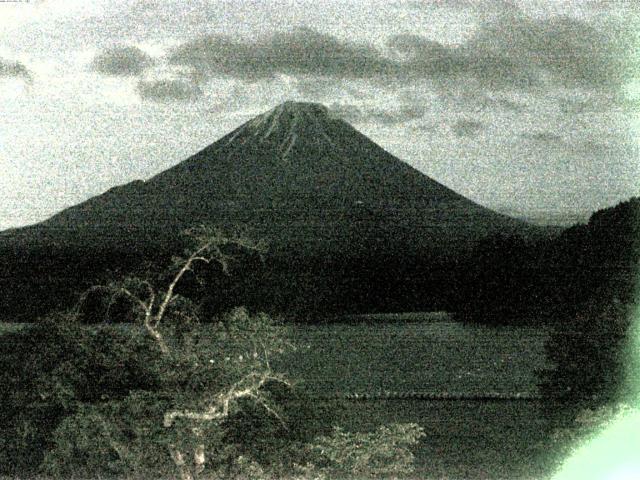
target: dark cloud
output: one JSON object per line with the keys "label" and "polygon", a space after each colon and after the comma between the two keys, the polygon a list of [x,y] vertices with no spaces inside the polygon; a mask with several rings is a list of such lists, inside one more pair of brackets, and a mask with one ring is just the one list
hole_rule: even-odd
{"label": "dark cloud", "polygon": [[595,155],[601,157],[618,158],[638,158],[639,148],[636,144],[618,140],[597,141],[592,139],[583,139],[573,146],[573,150],[578,153],[586,155]]}
{"label": "dark cloud", "polygon": [[522,133],[521,136],[526,139],[535,141],[533,142],[549,145],[560,145],[564,146],[566,143],[561,136],[550,132],[537,131],[539,132],[530,132]]}
{"label": "dark cloud", "polygon": [[477,7],[477,0],[414,0],[416,1],[400,2],[400,5],[409,9],[423,9],[426,7],[442,7],[456,9],[472,8]]}
{"label": "dark cloud", "polygon": [[198,85],[191,81],[183,79],[162,79],[149,81],[143,80],[138,83],[137,90],[141,98],[158,102],[175,101],[190,101],[195,99],[202,95],[202,91]]}
{"label": "dark cloud", "polygon": [[588,112],[597,111],[597,109],[594,101],[590,100],[582,100],[570,98],[560,98],[558,101],[558,106],[561,112],[568,115],[577,115]]}
{"label": "dark cloud", "polygon": [[342,119],[348,122],[352,122],[356,123],[363,120],[363,113],[361,109],[355,105],[351,104],[339,104],[335,103],[329,106],[329,110],[332,116]]}
{"label": "dark cloud", "polygon": [[[564,158],[574,157],[580,161],[591,162],[591,161],[600,162],[605,161],[614,163],[619,162],[626,162],[630,159],[637,159],[639,152],[639,147],[626,139],[613,137],[596,139],[587,137],[575,137],[565,138],[555,133],[547,131],[524,132],[520,136],[534,146],[549,154],[554,150],[561,152]],[[630,165],[635,163],[631,161]]]}
{"label": "dark cloud", "polygon": [[520,64],[508,56],[488,50],[476,50],[467,45],[449,46],[425,38],[417,35],[405,35],[392,36],[387,42],[387,47],[391,53],[400,57],[398,61],[397,70],[402,77],[411,77],[415,79],[428,78],[443,81],[448,81],[466,77],[475,78],[480,84],[495,89],[510,86],[527,87],[535,83],[535,76],[529,67]]}
{"label": "dark cloud", "polygon": [[304,78],[375,81],[388,86],[399,82],[428,80],[445,89],[469,79],[484,89],[496,91],[504,89],[525,89],[551,82],[561,85],[594,89],[616,90],[635,74],[633,55],[633,36],[627,28],[612,21],[599,27],[568,17],[534,18],[512,11],[483,23],[467,42],[457,45],[446,45],[418,35],[405,34],[389,37],[383,51],[367,44],[346,40],[308,28],[299,28],[289,32],[277,32],[251,40],[244,40],[222,35],[210,35],[194,39],[175,48],[169,56],[169,63],[189,68],[203,80],[213,77],[228,77],[248,81],[269,79],[281,74]]}
{"label": "dark cloud", "polygon": [[92,69],[97,72],[105,75],[118,76],[136,76],[141,74],[148,68],[152,66],[154,62],[151,56],[150,56],[137,47],[131,46],[116,46],[107,49],[95,56],[91,64]]}
{"label": "dark cloud", "polygon": [[[513,66],[514,72],[528,68],[530,72],[543,71],[550,72],[558,81],[571,86],[582,86],[594,88],[618,87],[634,74],[634,62],[632,54],[635,46],[632,32],[622,24],[610,22],[599,29],[594,26],[581,21],[567,17],[554,17],[542,19],[535,19],[524,16],[509,15],[482,26],[474,37],[464,48],[471,54],[475,54],[480,58],[488,53],[507,62]],[[508,72],[490,71],[488,74],[502,76]]]}
{"label": "dark cloud", "polygon": [[623,25],[610,22],[601,29],[575,19],[560,17],[536,19],[512,13],[484,23],[469,41],[460,45],[444,45],[417,35],[402,35],[391,37],[386,44],[389,50],[400,57],[398,69],[408,75],[415,77],[429,77],[442,80],[449,80],[465,76],[474,78],[486,88],[497,89],[509,87],[526,88],[540,83],[543,71],[549,73],[560,83],[571,86],[581,86],[591,88],[617,88],[637,72],[637,62],[633,60],[634,40],[632,32]]}
{"label": "dark cloud", "polygon": [[336,94],[346,94],[354,98],[363,98],[365,95],[357,86],[350,82],[339,79],[311,77],[301,77],[296,80],[295,89],[303,98],[319,100],[329,98],[335,98]]}
{"label": "dark cloud", "polygon": [[171,64],[189,67],[204,77],[230,77],[250,81],[271,78],[279,74],[339,79],[364,79],[388,82],[430,78],[438,80],[446,80],[462,76],[472,76],[485,85],[496,88],[508,85],[528,86],[534,82],[533,76],[529,69],[508,56],[489,51],[475,52],[464,46],[449,46],[415,35],[400,35],[391,37],[386,44],[388,55],[371,46],[337,38],[308,28],[302,28],[289,32],[279,32],[251,41],[243,41],[220,35],[210,35],[193,40],[176,48],[168,58]]}
{"label": "dark cloud", "polygon": [[0,78],[6,77],[5,78],[9,77],[20,78],[28,82],[32,82],[32,76],[29,70],[22,62],[16,61],[10,61],[0,58]]}
{"label": "dark cloud", "polygon": [[334,104],[329,107],[332,114],[349,122],[358,123],[375,123],[385,125],[393,125],[407,122],[424,117],[425,110],[421,108],[413,106],[405,106],[395,109],[391,109],[364,107],[360,107],[350,104]]}
{"label": "dark cloud", "polygon": [[509,111],[518,113],[523,111],[526,109],[526,105],[522,103],[514,101],[504,98],[495,98],[487,96],[483,96],[478,102],[481,108],[498,108]]}
{"label": "dark cloud", "polygon": [[467,119],[460,119],[452,126],[452,130],[456,136],[461,137],[473,137],[477,135],[481,130],[485,128],[484,124],[478,121]]}
{"label": "dark cloud", "polygon": [[340,40],[335,37],[307,28],[300,28],[289,32],[277,32],[265,37],[252,41],[243,41],[220,35],[210,35],[185,43],[174,50],[169,58],[171,64],[189,66],[206,77],[232,77],[250,81],[271,78],[278,74],[305,75],[355,79],[360,78],[369,78],[388,74],[393,67],[392,63],[373,47],[358,43]]}
{"label": "dark cloud", "polygon": [[590,0],[586,2],[586,6],[594,10],[603,11],[609,11],[613,9],[618,9],[634,11],[640,11],[640,4],[631,0]]}
{"label": "dark cloud", "polygon": [[427,122],[423,123],[415,123],[411,126],[411,130],[422,133],[427,133],[436,135],[440,135],[442,130],[442,125],[436,122]]}
{"label": "dark cloud", "polygon": [[593,95],[587,98],[561,97],[557,100],[560,112],[568,116],[576,116],[584,114],[604,112],[615,110],[633,113],[639,111],[640,107],[640,102],[621,95]]}

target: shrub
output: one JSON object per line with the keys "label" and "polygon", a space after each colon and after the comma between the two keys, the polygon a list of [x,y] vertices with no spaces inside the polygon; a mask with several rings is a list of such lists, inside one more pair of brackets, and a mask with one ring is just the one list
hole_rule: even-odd
{"label": "shrub", "polygon": [[413,464],[414,458],[411,448],[415,446],[424,435],[423,429],[415,424],[395,424],[388,426],[381,426],[376,431],[367,433],[357,433],[346,432],[337,426],[330,435],[322,436],[308,446],[310,460],[304,470],[312,476],[320,474],[329,478],[376,478],[405,476],[413,472]]}
{"label": "shrub", "polygon": [[[285,327],[265,314],[251,314],[246,308],[237,308],[211,324],[200,324],[200,312],[192,302],[176,293],[178,282],[198,263],[218,262],[226,272],[229,258],[219,247],[235,241],[206,230],[195,235],[199,243],[182,258],[177,258],[166,289],[158,289],[148,280],[133,278],[90,289],[111,293],[110,301],[125,298],[137,323],[129,325],[81,325],[79,310],[49,318],[23,331],[4,336],[0,354],[0,379],[4,385],[0,440],[2,465],[0,473],[15,475],[43,473],[56,477],[151,478],[179,476],[182,480],[192,480],[201,474],[222,477],[281,477],[292,471],[304,452],[313,453],[318,464],[301,473],[326,474],[383,475],[409,472],[413,458],[409,450],[423,434],[416,425],[385,427],[373,434],[348,434],[339,430],[324,436],[326,423],[309,422],[308,400],[296,395],[289,380],[271,369],[271,359],[291,348]],[[243,241],[242,246],[254,245]]]}
{"label": "shrub", "polygon": [[631,325],[631,307],[615,301],[606,302],[590,301],[572,321],[557,327],[545,346],[548,358],[554,363],[553,367],[542,372],[540,385],[543,392],[551,397],[577,405],[576,409],[602,406],[618,399],[619,395],[623,393],[626,365],[628,361],[626,349]]}
{"label": "shrub", "polygon": [[64,419],[76,414],[81,406],[117,401],[127,397],[132,390],[152,390],[158,387],[160,369],[154,359],[155,344],[139,329],[126,330],[110,327],[85,327],[66,315],[56,315],[21,331],[0,336],[0,380],[4,387],[0,395],[1,425],[0,472],[7,474],[36,471],[46,454],[54,445],[54,433]]}

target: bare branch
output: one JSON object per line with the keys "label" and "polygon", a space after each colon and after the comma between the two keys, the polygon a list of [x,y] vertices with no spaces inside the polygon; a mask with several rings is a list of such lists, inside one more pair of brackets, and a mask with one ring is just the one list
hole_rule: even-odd
{"label": "bare branch", "polygon": [[[232,405],[242,398],[251,398],[255,400],[260,404],[266,407],[266,402],[261,398],[260,389],[269,381],[273,381],[289,385],[291,384],[281,375],[273,374],[269,369],[261,373],[255,372],[250,373],[234,384],[224,393],[219,394],[216,398],[214,404],[204,411],[182,410],[176,410],[165,413],[163,423],[165,427],[170,427],[177,418],[183,418],[191,420],[203,422],[210,421],[220,421],[229,416]],[[273,414],[281,420],[279,416],[270,408],[265,408],[269,413]],[[248,385],[245,384],[250,381]]]}

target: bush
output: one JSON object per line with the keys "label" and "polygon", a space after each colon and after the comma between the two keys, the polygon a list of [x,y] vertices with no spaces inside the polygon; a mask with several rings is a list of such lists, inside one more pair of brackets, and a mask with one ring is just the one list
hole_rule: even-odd
{"label": "bush", "polygon": [[626,349],[629,338],[632,318],[632,308],[616,301],[602,302],[593,300],[586,305],[573,321],[557,327],[545,346],[547,356],[554,364],[553,368],[541,372],[541,389],[546,395],[575,405],[575,409],[600,407],[617,400],[624,393],[626,364],[629,360]]}
{"label": "bush", "polygon": [[81,304],[72,313],[54,316],[26,330],[3,337],[0,359],[0,379],[6,388],[1,398],[1,473],[15,475],[44,473],[58,477],[173,477],[191,480],[203,473],[222,477],[283,475],[291,472],[302,451],[316,452],[321,473],[340,471],[357,475],[407,472],[413,458],[407,447],[414,445],[423,433],[414,425],[382,429],[375,434],[345,434],[337,429],[332,436],[320,436],[318,447],[302,448],[324,431],[320,423],[308,421],[295,406],[292,386],[285,377],[271,370],[270,360],[293,346],[287,341],[287,329],[265,314],[252,314],[242,307],[209,324],[200,324],[201,311],[193,302],[175,292],[180,280],[198,264],[217,262],[225,273],[231,257],[219,247],[233,245],[258,249],[251,241],[232,239],[206,228],[191,232],[196,243],[185,258],[177,257],[165,289],[157,289],[150,281],[134,277],[90,289],[80,300],[97,291],[109,293],[106,312],[116,300],[127,300],[135,325],[81,325]]}
{"label": "bush", "polygon": [[405,476],[413,472],[413,464],[414,458],[411,448],[415,446],[424,435],[423,429],[415,424],[395,424],[388,426],[381,426],[376,431],[368,433],[357,433],[346,432],[336,427],[331,435],[321,436],[313,443],[308,446],[309,462],[303,470],[311,476],[320,475],[329,478],[376,478]]}
{"label": "bush", "polygon": [[4,387],[0,395],[1,425],[0,471],[5,474],[34,473],[42,462],[45,455],[54,445],[55,432],[63,420],[76,414],[83,405],[102,404],[125,399],[131,390],[155,390],[160,383],[157,348],[140,329],[120,329],[112,327],[87,327],[75,322],[71,316],[58,315],[17,332],[0,336],[0,380]]}
{"label": "bush", "polygon": [[595,438],[609,427],[621,421],[626,421],[630,415],[639,413],[637,409],[623,402],[618,402],[595,408],[588,408],[579,411],[573,419],[566,425],[556,429],[551,434],[551,444],[549,461],[557,468],[561,466],[575,452],[576,446],[583,445],[588,441]]}
{"label": "bush", "polygon": [[1,473],[7,475],[47,475],[57,478],[151,478],[176,476],[176,465],[169,454],[172,448],[184,452],[195,452],[200,447],[206,454],[206,471],[221,478],[280,478],[295,472],[307,478],[323,476],[365,476],[374,477],[405,474],[411,471],[413,458],[410,450],[423,434],[416,425],[383,427],[374,433],[346,433],[339,429],[331,431],[330,407],[324,410],[289,385],[276,381],[266,382],[260,390],[260,402],[250,397],[240,399],[221,421],[200,422],[179,418],[168,428],[165,415],[172,410],[205,411],[208,395],[227,391],[240,379],[265,367],[251,352],[257,341],[274,353],[289,348],[283,328],[265,315],[251,315],[244,309],[236,309],[215,324],[197,325],[177,336],[166,335],[175,352],[168,359],[143,328],[135,326],[88,326],[77,323],[69,316],[60,315],[18,332],[2,336],[0,380],[7,386],[2,393]]}

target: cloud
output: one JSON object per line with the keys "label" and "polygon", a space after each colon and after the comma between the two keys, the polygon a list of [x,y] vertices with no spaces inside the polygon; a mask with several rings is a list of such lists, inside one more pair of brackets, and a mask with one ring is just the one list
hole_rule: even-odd
{"label": "cloud", "polygon": [[529,70],[507,56],[487,51],[478,54],[467,49],[463,46],[447,46],[417,35],[397,35],[388,39],[385,52],[366,44],[345,40],[308,28],[299,28],[289,32],[276,32],[260,38],[248,41],[221,35],[208,35],[185,43],[174,49],[168,58],[171,64],[189,67],[205,78],[218,77],[229,77],[249,81],[268,79],[281,74],[294,76],[353,80],[362,79],[389,82],[428,78],[440,80],[463,76],[473,76],[482,83],[495,87],[505,85],[530,85],[533,81]]}
{"label": "cloud", "polygon": [[452,130],[456,136],[461,137],[473,137],[477,135],[485,126],[482,122],[466,119],[460,119],[452,126]]}
{"label": "cloud", "polygon": [[638,154],[638,146],[623,140],[610,138],[597,140],[592,138],[580,137],[570,139],[566,139],[561,136],[551,132],[538,131],[531,133],[522,133],[520,136],[525,139],[533,142],[545,148],[555,147],[563,149],[567,153],[591,156],[601,158],[605,157],[622,158],[637,158]]}
{"label": "cloud", "polygon": [[418,119],[423,117],[425,113],[424,109],[414,106],[405,106],[394,109],[389,109],[369,107],[361,107],[351,104],[332,104],[329,108],[330,112],[335,116],[343,119],[346,121],[356,123],[375,123],[385,125],[394,125],[407,122]]}
{"label": "cloud", "polygon": [[575,95],[571,96],[567,95],[562,96],[558,96],[557,100],[559,111],[568,116],[577,116],[587,114],[600,113],[615,110],[630,113],[638,112],[640,108],[640,100],[628,98],[624,95],[612,94],[604,95],[597,94],[593,95]]}
{"label": "cloud", "polygon": [[584,100],[572,98],[568,97],[569,98],[562,98],[558,99],[558,106],[560,110],[563,114],[570,115],[579,115],[588,112],[598,111],[598,109],[595,101],[591,100]]}
{"label": "cloud", "polygon": [[386,45],[390,52],[399,56],[398,69],[402,76],[416,79],[429,78],[438,81],[450,81],[466,77],[474,79],[483,86],[495,89],[514,86],[519,87],[528,87],[537,82],[534,74],[529,66],[522,64],[506,55],[486,49],[474,49],[471,44],[455,45],[445,45],[417,35],[405,35],[389,37]]}
{"label": "cloud", "polygon": [[299,75],[354,79],[361,78],[370,78],[388,74],[394,65],[372,46],[339,39],[333,36],[307,28],[298,28],[289,32],[278,32],[250,41],[237,40],[224,35],[208,35],[188,42],[173,50],[169,58],[171,64],[191,67],[197,72],[206,77],[231,77],[251,81],[272,78],[278,74]]}
{"label": "cloud", "polygon": [[183,79],[160,79],[158,80],[142,80],[138,83],[137,90],[142,99],[159,102],[176,101],[191,101],[201,96],[203,92],[197,84],[191,81]]}
{"label": "cloud", "polygon": [[634,43],[633,33],[627,25],[611,20],[597,27],[582,21],[562,16],[535,19],[513,11],[506,15],[499,16],[483,23],[467,42],[459,45],[445,45],[418,35],[399,35],[391,37],[387,42],[388,50],[399,57],[398,67],[404,74],[417,78],[433,78],[437,80],[449,80],[465,77],[474,78],[480,85],[494,90],[508,87],[525,88],[541,84],[545,76],[551,76],[553,81],[570,87],[605,88],[616,89],[637,73],[637,61],[633,59]]}
{"label": "cloud", "polygon": [[303,76],[296,79],[295,88],[296,92],[306,99],[313,99],[317,101],[328,99],[334,99],[338,96],[348,95],[353,98],[359,99],[365,96],[364,92],[357,83],[338,79]]}
{"label": "cloud", "polygon": [[105,75],[116,76],[136,76],[141,74],[155,63],[153,58],[137,47],[131,46],[116,46],[107,49],[97,54],[94,58],[91,64],[92,69],[97,72]]}
{"label": "cloud", "polygon": [[501,109],[517,113],[524,111],[526,108],[526,104],[515,101],[510,100],[506,98],[494,98],[487,96],[485,96],[479,100],[479,104],[482,108],[495,107],[501,108]]}
{"label": "cloud", "polygon": [[11,61],[1,58],[0,59],[0,78],[7,78],[11,77],[16,78],[21,78],[28,82],[32,82],[32,77],[31,73],[27,67],[21,62],[17,61]]}
{"label": "cloud", "polygon": [[532,143],[543,151],[549,153],[554,150],[560,151],[563,155],[574,156],[578,156],[580,160],[589,159],[593,159],[600,163],[603,159],[613,162],[625,161],[625,159],[635,159],[638,157],[639,149],[638,145],[621,138],[609,137],[603,137],[595,138],[591,136],[580,135],[566,138],[553,132],[545,131],[520,133],[520,137]]}
{"label": "cloud", "polygon": [[[599,28],[579,20],[562,16],[536,19],[520,15],[509,15],[484,24],[473,38],[464,47],[470,55],[476,55],[479,59],[488,54],[503,60],[514,67],[513,73],[529,67],[534,72],[544,71],[552,75],[561,83],[572,87],[579,86],[590,88],[617,88],[634,75],[634,62],[632,55],[634,48],[633,33],[624,24],[611,21]],[[510,75],[506,70],[502,72],[491,71],[492,75]]]}
{"label": "cloud", "polygon": [[472,8],[478,5],[476,1],[474,4],[474,0],[421,0],[419,1],[412,1],[407,4],[408,7],[413,8],[423,8],[427,6],[443,7],[456,9],[465,8]]}
{"label": "cloud", "polygon": [[526,132],[521,134],[521,137],[541,144],[561,146],[565,146],[566,143],[561,136],[550,132],[540,131],[535,132]]}
{"label": "cloud", "polygon": [[203,36],[179,45],[169,54],[169,63],[190,68],[204,79],[226,77],[249,81],[269,79],[279,75],[350,80],[362,79],[379,81],[385,83],[427,79],[445,83],[467,78],[472,79],[483,88],[494,90],[509,88],[526,89],[549,80],[564,85],[591,88],[617,88],[634,75],[633,36],[623,24],[608,23],[600,28],[582,21],[566,17],[533,18],[514,12],[483,22],[467,42],[457,45],[446,45],[419,35],[405,34],[389,37],[383,51],[371,45],[343,39],[305,27],[286,32],[276,32],[250,40],[221,35]]}
{"label": "cloud", "polygon": [[640,6],[637,2],[627,1],[598,0],[588,0],[586,3],[586,7],[595,10],[605,11],[609,11],[613,9],[619,9],[627,11],[640,11]]}

